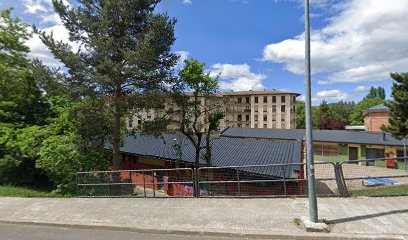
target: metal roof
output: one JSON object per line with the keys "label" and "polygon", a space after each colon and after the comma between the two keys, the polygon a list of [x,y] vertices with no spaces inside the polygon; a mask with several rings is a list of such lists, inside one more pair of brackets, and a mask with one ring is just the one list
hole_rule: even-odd
{"label": "metal roof", "polygon": [[[403,141],[395,139],[391,134],[382,132],[367,132],[344,130],[313,130],[313,138],[315,142],[323,142],[344,143],[342,144],[350,143],[370,145],[400,146],[403,146]],[[275,139],[273,140],[299,140],[305,137],[305,129],[265,129],[243,128],[230,128],[225,129],[220,136],[226,137],[239,138]]]}
{"label": "metal roof", "polygon": [[[251,140],[236,138],[225,138],[221,137],[212,139],[212,160],[211,165],[216,167],[227,166],[261,165],[274,164],[301,163],[302,153],[302,142],[279,142],[268,140]],[[144,156],[148,156],[176,161],[178,160],[190,163],[195,163],[195,150],[192,144],[186,137],[176,134],[165,134],[161,137],[157,138],[153,136],[138,134],[135,136],[127,136],[121,149],[121,152],[126,153]],[[285,174],[282,168],[274,167],[263,168],[259,167],[247,169],[247,171],[279,177],[291,178],[294,170],[301,170],[299,165],[285,166]],[[181,144],[182,148],[181,160],[174,149],[174,144]],[[204,165],[206,160],[202,159],[199,162]]]}
{"label": "metal roof", "polygon": [[375,106],[367,109],[364,113],[364,115],[365,115],[371,112],[389,112],[389,108],[383,104],[382,104]]}

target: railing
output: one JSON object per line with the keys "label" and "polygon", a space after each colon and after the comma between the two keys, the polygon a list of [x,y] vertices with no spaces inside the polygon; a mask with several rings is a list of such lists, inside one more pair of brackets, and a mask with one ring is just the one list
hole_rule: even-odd
{"label": "railing", "polygon": [[355,160],[345,161],[340,163],[340,168],[342,172],[342,176],[347,193],[346,194],[350,196],[375,196],[398,195],[408,195],[408,167],[407,160],[402,157],[397,158],[383,158],[377,159]]}
{"label": "railing", "polygon": [[[282,164],[234,166],[190,168],[158,169],[107,171],[81,172],[77,173],[77,196],[82,197],[191,197],[221,197],[225,198],[234,197],[286,197],[307,196],[307,168],[305,163],[289,163]],[[398,195],[408,195],[408,170],[407,159],[401,158],[383,158],[379,159],[358,160],[338,162],[315,162],[316,193],[320,196],[375,196]]]}
{"label": "railing", "polygon": [[[307,196],[306,165],[303,163],[295,164],[281,164],[259,165],[236,166],[218,167],[205,167],[199,168],[197,172],[198,184],[200,191],[199,197],[284,197]],[[317,191],[320,196],[335,196],[339,195],[337,184],[334,164],[330,162],[324,162],[316,164],[320,166],[319,171],[323,172],[324,177],[316,179],[320,184]]]}
{"label": "railing", "polygon": [[156,169],[134,170],[106,171],[81,172],[77,173],[77,196],[82,197],[194,197],[193,174],[193,169],[189,168],[175,168],[173,169]]}

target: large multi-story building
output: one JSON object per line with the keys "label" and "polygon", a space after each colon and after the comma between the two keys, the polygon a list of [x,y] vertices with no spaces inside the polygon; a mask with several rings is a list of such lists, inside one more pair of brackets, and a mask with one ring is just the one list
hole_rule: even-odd
{"label": "large multi-story building", "polygon": [[[296,129],[296,98],[301,94],[276,90],[264,91],[250,91],[228,92],[221,92],[217,94],[210,104],[218,104],[225,113],[225,117],[220,123],[220,127],[224,128],[228,126],[234,127],[251,128],[265,128],[288,129]],[[128,120],[128,124],[129,128],[136,127],[144,121],[147,120],[151,120],[158,116],[161,116],[166,109],[165,110],[150,110],[148,111],[142,110],[135,114],[132,119]],[[166,108],[174,107],[175,109],[174,103],[168,103]],[[177,116],[173,116],[172,118],[175,124],[177,124]]]}

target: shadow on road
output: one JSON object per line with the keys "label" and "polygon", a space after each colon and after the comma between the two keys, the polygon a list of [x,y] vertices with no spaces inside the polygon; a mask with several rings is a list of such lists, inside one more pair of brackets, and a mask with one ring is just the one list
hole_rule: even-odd
{"label": "shadow on road", "polygon": [[327,220],[326,223],[329,224],[336,224],[350,222],[367,219],[372,218],[389,215],[398,214],[408,213],[408,209],[404,209],[402,210],[398,210],[383,212],[372,214],[358,216],[352,217],[343,218],[331,220]]}

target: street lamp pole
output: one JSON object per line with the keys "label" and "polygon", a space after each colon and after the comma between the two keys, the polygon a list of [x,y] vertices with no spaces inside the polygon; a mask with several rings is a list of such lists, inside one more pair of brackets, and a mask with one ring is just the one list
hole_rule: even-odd
{"label": "street lamp pole", "polygon": [[306,159],[307,169],[308,187],[309,209],[309,213],[310,221],[316,223],[318,222],[318,213],[316,192],[315,185],[315,174],[313,154],[313,144],[312,121],[311,91],[311,72],[310,49],[310,27],[309,4],[309,0],[305,0],[305,64],[306,90],[305,97],[306,119]]}

